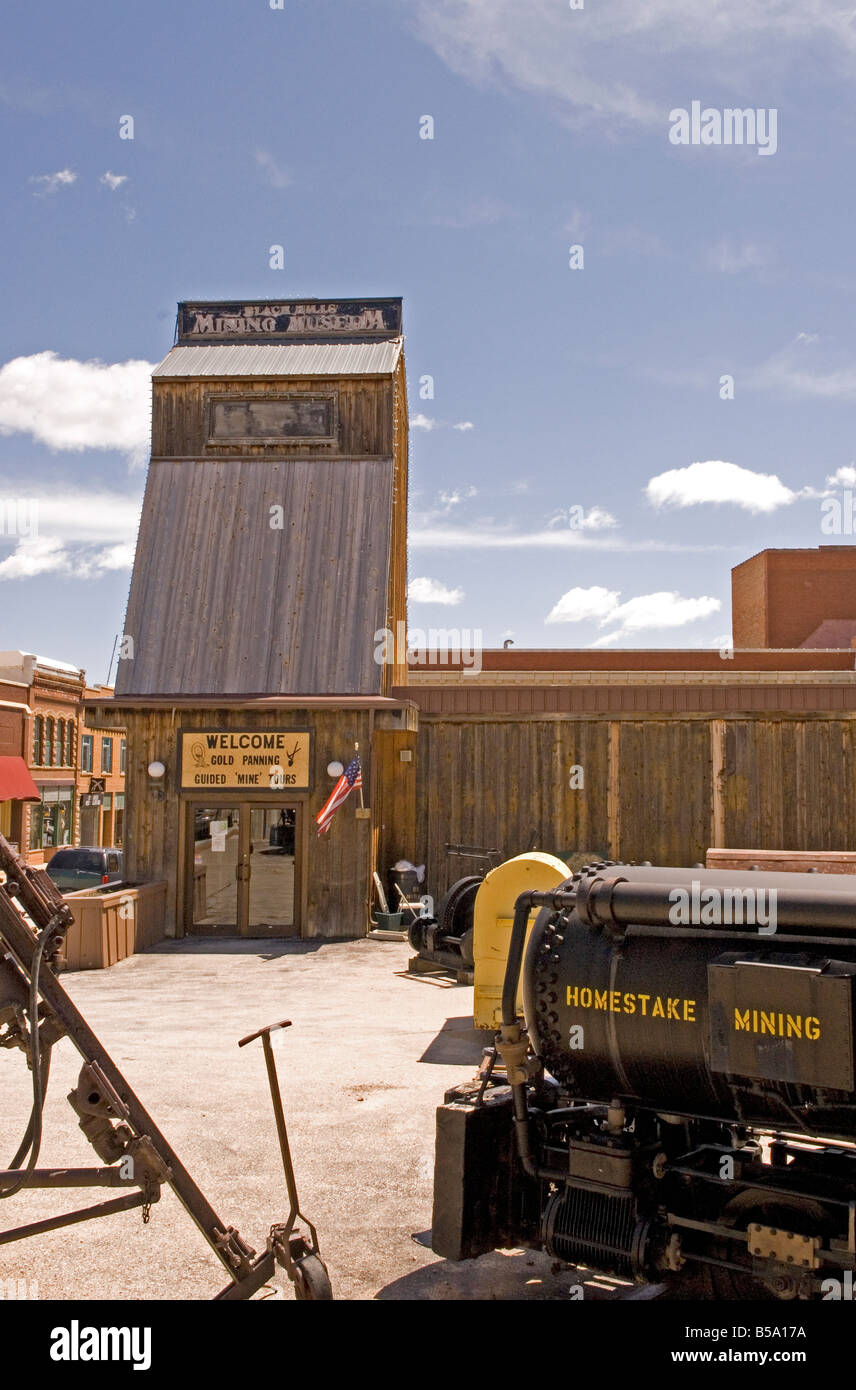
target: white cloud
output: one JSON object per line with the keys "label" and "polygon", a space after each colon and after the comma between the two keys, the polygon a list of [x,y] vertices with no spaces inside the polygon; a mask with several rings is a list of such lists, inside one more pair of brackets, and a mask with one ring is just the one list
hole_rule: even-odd
{"label": "white cloud", "polygon": [[25,482],[0,479],[0,508],[15,499],[29,505],[24,514],[34,510],[39,534],[75,544],[132,544],[135,539],[142,502],[141,496],[112,493],[101,490],[48,488],[34,489]]}
{"label": "white cloud", "polygon": [[591,507],[587,513],[580,505],[562,509],[551,517],[546,525],[551,528],[562,525],[567,526],[574,530],[591,531],[596,531],[616,528],[619,524],[612,514],[598,505]]}
{"label": "white cloud", "polygon": [[769,261],[769,254],[752,242],[736,244],[724,239],[708,250],[704,261],[709,268],[723,274],[738,274],[746,271],[763,268]]}
{"label": "white cloud", "polygon": [[272,187],[280,189],[288,187],[292,184],[292,178],[289,172],[280,166],[272,155],[264,150],[257,150],[255,157],[257,167],[264,173],[266,180]]}
{"label": "white cloud", "polygon": [[134,360],[117,364],[61,358],[50,350],[29,356],[13,359],[0,368],[0,435],[24,433],[55,450],[115,449],[127,454],[132,467],[145,463],[149,448],[152,363]]}
{"label": "white cloud", "polygon": [[62,541],[55,538],[42,536],[20,541],[15,551],[0,563],[0,579],[11,579],[28,578],[67,567],[67,557]]}
{"label": "white cloud", "polygon": [[135,548],[130,544],[119,544],[98,551],[78,548],[70,551],[58,537],[40,536],[32,539],[21,540],[12,554],[0,562],[0,580],[31,578],[48,573],[61,573],[77,579],[98,579],[108,572],[132,568]]}
{"label": "white cloud", "polygon": [[818,399],[852,401],[856,398],[856,365],[848,364],[842,367],[831,367],[826,370],[809,370],[790,353],[783,353],[771,359],[755,371],[747,383],[756,389],[773,390],[782,395],[795,395]]}
{"label": "white cloud", "polygon": [[[26,519],[34,534],[20,535],[15,550],[0,562],[0,580],[27,578],[53,572],[81,579],[98,578],[109,572],[131,568],[142,497],[98,491],[46,489],[40,494],[19,484],[0,479],[0,510],[9,519],[17,516]],[[12,541],[11,527],[7,527],[7,539]]]}
{"label": "white cloud", "polygon": [[[438,429],[450,428],[449,422],[428,416],[423,413],[417,413],[410,422],[411,429],[420,429],[428,432]],[[461,432],[468,432],[474,429],[473,422],[465,420],[450,425],[455,430]]]}
{"label": "white cloud", "polygon": [[751,512],[769,513],[796,500],[798,494],[785,486],[777,476],[754,472],[727,461],[710,460],[695,463],[683,468],[669,470],[650,479],[646,489],[648,499],[655,507],[685,507],[707,503],[731,503]]}
{"label": "white cloud", "polygon": [[528,531],[515,531],[508,527],[499,527],[490,520],[477,520],[466,526],[450,525],[424,517],[409,528],[408,545],[411,550],[440,549],[491,550],[517,550],[521,549],[639,552],[652,553],[703,553],[718,552],[726,548],[722,543],[679,543],[656,540],[634,541],[622,536],[592,535],[569,527]]}
{"label": "white cloud", "polygon": [[[510,86],[546,99],[560,115],[639,122],[666,127],[664,113],[704,92],[706,79],[722,91],[743,92],[751,83],[768,85],[772,74],[785,71],[823,70],[823,64],[848,71],[856,49],[851,5],[844,0],[688,0],[616,0],[574,11],[562,0],[409,0],[407,7],[395,0],[395,11],[412,10],[417,33],[453,71],[478,85],[495,84]],[[684,86],[686,73],[692,74],[691,90],[681,103],[675,85]]]}
{"label": "white cloud", "polygon": [[135,548],[133,544],[127,543],[121,543],[109,547],[98,553],[94,558],[94,563],[97,569],[106,571],[131,569],[133,565]]}
{"label": "white cloud", "polygon": [[601,628],[617,626],[595,642],[594,646],[607,646],[641,631],[680,627],[720,611],[721,601],[712,597],[685,598],[675,591],[661,591],[637,596],[620,604],[620,593],[596,585],[589,588],[573,588],[562,595],[545,620],[545,624],[553,624],[596,620]]}
{"label": "white cloud", "polygon": [[110,191],[114,191],[123,184],[128,181],[128,176],[114,174],[109,170],[100,176],[99,182],[102,186],[106,186]]}
{"label": "white cloud", "polygon": [[450,588],[439,581],[426,577],[419,577],[411,580],[408,586],[408,600],[412,603],[428,603],[455,606],[463,600],[464,594],[463,590],[459,588]]}
{"label": "white cloud", "polygon": [[845,465],[840,467],[832,474],[827,477],[827,484],[832,487],[842,486],[845,487],[856,487],[856,466],[852,465]]}
{"label": "white cloud", "polygon": [[721,610],[721,601],[712,597],[685,598],[675,591],[661,591],[635,597],[620,605],[610,614],[609,622],[619,622],[624,632],[633,632],[645,629],[669,628],[683,626]]}
{"label": "white cloud", "polygon": [[75,183],[78,177],[76,172],[66,168],[52,174],[36,175],[31,176],[29,182],[36,185],[34,196],[40,197],[47,196],[56,192],[62,187],[69,186]]}
{"label": "white cloud", "polygon": [[576,587],[566,592],[558,601],[545,620],[547,624],[582,621],[595,619],[607,622],[616,609],[620,595],[619,591],[612,591],[599,586],[593,586],[588,588]]}
{"label": "white cloud", "polygon": [[460,504],[463,500],[472,498],[476,496],[478,491],[473,485],[465,488],[459,488],[449,491],[441,491],[438,496],[442,511],[447,513]]}

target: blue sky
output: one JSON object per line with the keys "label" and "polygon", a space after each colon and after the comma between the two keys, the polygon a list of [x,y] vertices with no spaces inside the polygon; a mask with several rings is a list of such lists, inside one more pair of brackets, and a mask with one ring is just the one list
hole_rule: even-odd
{"label": "blue sky", "polygon": [[[124,613],[135,524],[145,473],[148,373],[171,346],[177,299],[403,295],[411,405],[411,529],[412,625],[482,629],[486,643],[543,646],[720,646],[730,627],[730,566],[768,546],[812,546],[855,539],[821,532],[822,498],[856,488],[852,418],[856,391],[854,203],[856,24],[834,0],[586,0],[581,10],[559,0],[324,0],[150,0],[142,7],[47,2],[9,16],[2,59],[4,312],[0,321],[0,588],[3,648],[23,647],[84,665],[91,679],[103,680]],[[696,101],[709,110],[777,111],[777,147],[672,144],[670,113]],[[269,269],[270,245],[285,246],[285,270]],[[26,534],[31,499],[38,500],[38,535]],[[134,116],[134,140],[119,139],[122,116]],[[434,399],[419,399],[422,376],[434,377]],[[583,269],[569,268],[570,246],[583,246]],[[434,139],[420,139],[420,118],[433,117]],[[724,375],[734,377],[734,399],[719,398]]]}

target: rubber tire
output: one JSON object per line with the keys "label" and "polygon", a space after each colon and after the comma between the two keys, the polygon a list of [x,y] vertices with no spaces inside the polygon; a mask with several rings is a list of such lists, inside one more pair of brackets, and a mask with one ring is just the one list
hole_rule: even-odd
{"label": "rubber tire", "polygon": [[327,1269],[318,1255],[310,1254],[296,1262],[294,1284],[295,1296],[298,1301],[333,1301],[332,1289]]}

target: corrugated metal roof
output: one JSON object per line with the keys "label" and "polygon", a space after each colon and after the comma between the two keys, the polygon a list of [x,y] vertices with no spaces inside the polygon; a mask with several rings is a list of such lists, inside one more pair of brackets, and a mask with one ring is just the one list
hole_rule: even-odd
{"label": "corrugated metal roof", "polygon": [[396,368],[402,349],[402,339],[367,343],[223,344],[175,346],[154,372],[153,378],[170,378],[270,376],[336,376],[391,375]]}
{"label": "corrugated metal roof", "polygon": [[[134,657],[119,662],[116,698],[136,695],[381,694],[382,668],[374,660],[373,632],[386,626],[393,484],[393,459],[313,460],[228,459],[192,463],[157,460],[150,465],[124,632],[134,639]],[[284,507],[285,530],[271,528],[271,507]]]}

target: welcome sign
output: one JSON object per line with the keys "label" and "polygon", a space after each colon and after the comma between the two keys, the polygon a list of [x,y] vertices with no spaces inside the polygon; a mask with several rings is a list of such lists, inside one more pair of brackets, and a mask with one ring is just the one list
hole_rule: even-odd
{"label": "welcome sign", "polygon": [[312,734],[309,730],[252,729],[182,731],[180,761],[182,790],[238,789],[277,792],[285,790],[309,790]]}

